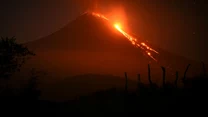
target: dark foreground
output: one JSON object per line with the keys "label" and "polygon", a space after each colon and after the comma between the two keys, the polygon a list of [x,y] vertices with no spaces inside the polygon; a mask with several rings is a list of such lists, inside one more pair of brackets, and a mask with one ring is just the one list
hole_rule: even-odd
{"label": "dark foreground", "polygon": [[26,112],[37,114],[40,112],[48,112],[51,114],[66,114],[72,112],[123,112],[121,113],[128,112],[171,112],[175,113],[184,112],[202,112],[206,110],[207,106],[208,99],[207,93],[208,85],[208,78],[204,77],[202,78],[196,78],[192,80],[186,80],[183,87],[177,88],[175,85],[167,84],[163,87],[159,87],[153,84],[151,85],[145,85],[139,82],[137,91],[131,91],[113,88],[108,90],[96,92],[87,96],[81,96],[74,100],[69,101],[65,102],[52,102],[45,100],[38,100],[38,96],[40,92],[37,90],[28,90],[29,88],[19,95],[14,96],[9,89],[2,93],[0,101],[1,112],[5,112],[8,114],[12,114],[17,111],[23,114]]}

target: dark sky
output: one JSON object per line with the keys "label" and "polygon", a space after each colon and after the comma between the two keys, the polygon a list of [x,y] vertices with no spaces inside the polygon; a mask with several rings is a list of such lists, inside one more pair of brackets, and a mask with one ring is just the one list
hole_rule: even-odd
{"label": "dark sky", "polygon": [[[208,21],[206,9],[207,9],[206,3],[204,1],[188,0],[98,0],[99,10],[105,14],[111,11],[117,7],[122,7],[125,14],[126,25],[130,31],[139,35],[143,38],[156,44],[160,47],[172,52],[197,60],[208,61],[208,57],[206,54],[206,50],[208,50],[207,43],[208,45],[207,36],[207,32],[208,28],[207,21]],[[93,3],[92,0],[24,0],[1,0],[0,5],[0,14],[1,18],[0,21],[0,36],[16,36],[19,42],[25,42],[43,37],[49,34],[58,30],[78,16]]]}

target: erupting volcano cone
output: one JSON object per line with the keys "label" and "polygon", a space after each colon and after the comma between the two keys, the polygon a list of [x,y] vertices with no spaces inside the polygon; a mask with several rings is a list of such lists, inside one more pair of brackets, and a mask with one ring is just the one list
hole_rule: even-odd
{"label": "erupting volcano cone", "polygon": [[[29,48],[36,53],[36,56],[31,59],[24,68],[30,67],[34,67],[46,71],[50,74],[55,77],[57,76],[56,82],[58,82],[58,78],[63,77],[80,75],[81,74],[110,74],[124,77],[124,72],[128,72],[129,79],[136,79],[138,72],[141,76],[141,81],[148,83],[148,64],[150,64],[152,77],[152,82],[162,83],[162,72],[161,65],[168,69],[167,70],[166,75],[168,79],[175,78],[175,74],[176,70],[179,71],[179,76],[182,77],[187,65],[194,62],[185,58],[177,56],[173,54],[167,52],[155,46],[145,42],[145,44],[157,50],[157,62],[149,57],[154,53],[147,52],[143,49],[136,47],[134,43],[129,41],[122,33],[118,30],[118,26],[113,24],[109,21],[104,18],[97,17],[91,13],[85,13],[79,17],[75,20],[71,22],[66,26],[58,31],[50,35],[43,38],[26,44]],[[187,75],[191,75],[196,69],[199,71],[201,70],[192,65],[188,71]],[[143,48],[149,48],[140,43]],[[108,82],[112,82],[108,78]]]}
{"label": "erupting volcano cone", "polygon": [[89,13],[86,13],[70,23],[65,27],[58,31],[46,37],[27,44],[27,46],[37,54],[33,59],[33,62],[30,63],[38,67],[38,65],[45,69],[53,71],[53,73],[56,73],[68,75],[76,75],[88,73],[110,74],[119,75],[123,75],[123,72],[134,73],[142,72],[146,72],[147,65],[149,62],[149,58],[145,57],[140,49],[136,48],[110,23],[100,18],[96,17]]}

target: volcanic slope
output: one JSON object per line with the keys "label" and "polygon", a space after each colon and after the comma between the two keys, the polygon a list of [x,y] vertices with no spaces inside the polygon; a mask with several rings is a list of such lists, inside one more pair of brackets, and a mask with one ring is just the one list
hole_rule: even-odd
{"label": "volcanic slope", "polygon": [[158,62],[156,62],[149,57],[145,53],[142,49],[134,47],[131,42],[116,29],[111,22],[101,18],[93,16],[91,13],[85,13],[77,18],[77,19],[71,22],[66,26],[58,31],[48,36],[43,38],[26,44],[30,49],[36,53],[36,56],[32,58],[28,64],[31,68],[31,66],[43,69],[58,76],[73,76],[83,74],[110,74],[119,76],[123,76],[124,72],[128,72],[131,78],[136,77],[139,72],[143,78],[142,80],[147,81],[147,65],[151,62],[151,75],[154,76],[154,80],[161,81],[162,71],[160,66],[162,65],[171,69],[173,71],[169,72],[168,70],[167,75],[172,74],[177,70],[181,73],[185,71],[187,64],[194,62],[185,58],[174,55],[154,46],[159,53],[157,56]]}
{"label": "volcanic slope", "polygon": [[[147,73],[148,75],[148,64],[150,64],[151,70],[152,81],[158,83],[162,83],[162,74],[161,65],[167,68],[167,79],[175,78],[175,71],[179,70],[179,77],[182,77],[183,73],[186,69],[186,65],[194,62],[190,60],[165,51],[147,42],[144,42],[159,52],[159,54],[154,55],[157,60],[157,62],[151,59],[145,52],[145,51],[132,45],[130,41],[116,29],[112,23],[102,18],[94,16],[90,13],[85,13],[58,31],[41,39],[26,43],[25,45],[37,55],[33,57],[25,64],[23,69],[36,68],[39,70],[43,70],[47,72],[47,77],[40,80],[42,81],[40,88],[42,89],[43,93],[42,97],[48,99],[63,100],[80,95],[111,87],[124,86],[124,72],[128,72],[129,83],[134,84],[130,81],[136,80],[137,74],[140,73],[142,82],[148,83]],[[189,67],[192,71],[188,72],[188,75],[194,71],[195,71],[195,67]]]}
{"label": "volcanic slope", "polygon": [[91,15],[90,13],[86,13],[70,23],[65,27],[54,33],[46,37],[26,44],[30,49],[36,53],[36,56],[32,58],[28,64],[31,66],[40,67],[47,70],[55,73],[73,76],[74,75],[78,75],[88,73],[110,74],[117,75],[122,75],[123,77],[124,72],[135,73],[141,72],[143,71],[147,72],[147,65],[149,61],[138,48],[136,48],[119,32],[114,28],[112,24],[107,21]]}

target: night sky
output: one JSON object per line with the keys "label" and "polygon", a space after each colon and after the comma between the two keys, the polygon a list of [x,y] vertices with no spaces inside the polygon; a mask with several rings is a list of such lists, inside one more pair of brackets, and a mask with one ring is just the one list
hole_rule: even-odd
{"label": "night sky", "polygon": [[[117,7],[122,7],[125,14],[125,25],[128,30],[157,45],[162,48],[174,53],[185,56],[192,59],[198,60],[202,60],[208,62],[208,56],[205,54],[208,49],[207,33],[208,27],[207,21],[208,21],[206,9],[207,9],[207,5],[203,1],[189,0],[98,0],[98,7],[100,11],[105,14]],[[1,18],[0,21],[0,36],[7,36],[11,37],[13,36],[17,37],[18,42],[25,42],[41,38],[50,34],[58,30],[74,19],[91,6],[92,6],[93,0],[50,0],[50,2],[47,0],[1,0],[0,5],[1,10],[0,11]]]}

